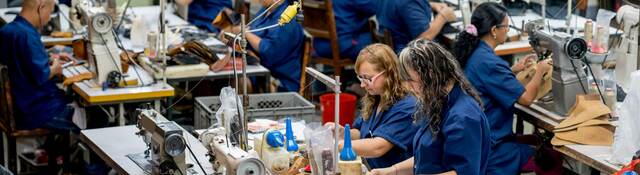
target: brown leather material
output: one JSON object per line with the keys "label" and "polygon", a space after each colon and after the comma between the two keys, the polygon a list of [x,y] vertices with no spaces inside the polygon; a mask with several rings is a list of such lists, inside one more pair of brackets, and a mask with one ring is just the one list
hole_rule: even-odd
{"label": "brown leather material", "polygon": [[610,109],[605,105],[602,102],[598,96],[593,94],[591,95],[578,95],[576,99],[576,103],[575,104],[570,111],[568,117],[558,125],[555,129],[560,129],[570,127],[587,121],[593,119],[599,118],[603,116],[607,115],[611,113]]}
{"label": "brown leather material", "polygon": [[[557,142],[559,140],[557,139],[575,143],[587,145],[593,145],[610,146],[613,141],[613,133],[615,129],[613,125],[595,125],[593,126],[589,126],[579,127],[576,129],[565,132],[556,132],[555,136],[552,140],[552,144],[557,146],[564,145],[564,144]],[[554,144],[553,139],[556,139],[556,144]]]}
{"label": "brown leather material", "polygon": [[78,82],[86,80],[92,79],[94,76],[92,72],[83,72],[83,73],[67,78],[63,81],[63,86],[68,86],[76,82]]}
{"label": "brown leather material", "polygon": [[577,128],[582,127],[590,126],[603,125],[611,125],[609,121],[605,120],[597,119],[592,119],[594,120],[589,120],[585,122],[575,125],[568,127],[556,129],[554,129],[554,132],[564,132],[577,129]]}
{"label": "brown leather material", "polygon": [[[543,97],[550,92],[551,92],[552,88],[552,82],[551,78],[553,70],[554,69],[549,69],[549,71],[544,74],[543,77],[543,83],[541,87],[542,88],[538,88],[538,92],[536,96],[535,100],[537,100]],[[520,72],[516,75],[516,77],[522,84],[526,86],[531,80],[535,74],[537,68],[536,64],[532,64],[532,65],[528,67],[524,70]]]}
{"label": "brown leather material", "polygon": [[567,118],[554,128],[554,132],[555,136],[551,141],[552,144],[558,146],[570,144],[601,145],[607,146],[612,144],[615,127],[611,125],[608,120],[608,116],[611,112],[608,107],[603,104],[598,95],[578,95],[576,99],[576,104],[571,109]]}

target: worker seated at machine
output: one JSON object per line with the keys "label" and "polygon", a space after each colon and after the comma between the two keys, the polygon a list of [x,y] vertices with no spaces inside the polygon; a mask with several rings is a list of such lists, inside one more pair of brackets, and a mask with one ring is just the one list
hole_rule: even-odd
{"label": "worker seated at machine", "polygon": [[[412,115],[415,110],[416,98],[410,94],[408,90],[404,87],[396,70],[397,66],[396,62],[397,58],[392,49],[388,46],[381,44],[374,44],[368,46],[361,50],[355,64],[355,69],[361,82],[361,86],[367,90],[367,94],[363,98],[363,106],[361,112],[361,118],[358,118],[349,132],[353,135],[352,146],[357,155],[364,157],[371,168],[384,168],[389,167],[412,156],[412,139],[418,128],[413,125]],[[333,123],[327,123],[326,125],[332,128],[337,126]],[[343,131],[343,127],[338,125],[341,131]]]}
{"label": "worker seated at machine", "polygon": [[[272,76],[279,80],[280,84],[277,91],[298,92],[300,83],[301,69],[301,62],[303,41],[304,37],[302,27],[298,22],[294,21],[283,23],[276,27],[273,26],[279,23],[282,14],[288,6],[283,1],[265,0],[261,4],[263,8],[257,14],[265,13],[265,15],[258,18],[252,23],[247,26],[245,34],[247,43],[247,50],[254,53],[259,59],[261,65],[265,67],[270,71]],[[226,31],[237,34],[241,32],[241,27],[237,25]],[[240,40],[234,42],[238,45]],[[235,57],[241,57],[237,53]],[[261,28],[265,30],[257,30]],[[271,6],[272,8],[266,9]]]}
{"label": "worker seated at machine", "polygon": [[[66,98],[64,92],[56,86],[55,78],[62,74],[62,65],[66,63],[61,59],[50,59],[41,40],[40,30],[50,19],[50,15],[54,8],[55,0],[25,0],[20,13],[13,21],[0,29],[0,49],[4,56],[0,58],[0,62],[8,67],[11,86],[11,91],[14,107],[14,115],[16,119],[17,129],[26,129],[45,128],[57,134],[69,134],[70,131],[79,132],[79,128],[72,122],[72,116],[75,108],[69,106],[70,100]],[[49,162],[52,166],[58,156],[68,155],[67,150],[58,148],[56,149],[48,149]],[[55,146],[49,144],[49,148],[54,148]],[[62,141],[61,143],[69,143],[69,141]],[[52,140],[47,139],[48,145]]]}
{"label": "worker seated at machine", "polygon": [[440,45],[434,42],[423,39],[419,39],[411,42],[400,54],[400,70],[403,80],[407,81],[420,103],[413,120],[421,127],[412,139],[414,154],[411,158],[387,168],[372,170],[372,174],[450,174],[481,175],[486,174],[491,148],[491,133],[488,120],[482,110],[480,97],[466,78],[454,57]]}
{"label": "worker seated at machine", "polygon": [[520,170],[529,160],[533,153],[533,148],[528,145],[517,143],[512,129],[515,107],[515,103],[527,106],[531,105],[538,94],[538,89],[543,83],[543,77],[551,67],[549,61],[540,61],[537,65],[536,72],[531,81],[525,86],[516,79],[514,72],[519,72],[525,67],[519,64],[526,64],[527,59],[510,68],[507,62],[496,55],[494,49],[508,39],[507,34],[509,30],[509,21],[505,7],[496,3],[483,3],[474,10],[471,19],[471,24],[457,36],[457,40],[454,44],[454,53],[467,78],[478,92],[483,103],[484,111],[491,127],[491,135],[493,142],[491,149],[491,154],[487,168],[487,174],[517,174]]}

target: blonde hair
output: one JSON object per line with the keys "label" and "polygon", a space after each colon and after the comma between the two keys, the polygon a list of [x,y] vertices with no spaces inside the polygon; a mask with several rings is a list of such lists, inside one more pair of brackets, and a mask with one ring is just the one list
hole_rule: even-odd
{"label": "blonde hair", "polygon": [[[355,65],[355,71],[357,72],[362,64],[366,62],[374,66],[375,70],[380,72],[384,71],[385,81],[383,87],[383,91],[379,96],[379,106],[381,106],[381,112],[386,110],[394,103],[407,94],[408,90],[403,83],[400,75],[397,71],[398,66],[397,61],[397,57],[393,50],[389,46],[382,44],[373,44],[363,48],[359,53]],[[376,96],[370,95],[367,93],[361,100],[362,105],[361,114],[364,120],[368,120],[376,103]]]}

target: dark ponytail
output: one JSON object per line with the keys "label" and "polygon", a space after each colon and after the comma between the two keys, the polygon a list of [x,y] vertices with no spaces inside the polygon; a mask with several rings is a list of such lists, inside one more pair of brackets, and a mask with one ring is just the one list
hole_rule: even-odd
{"label": "dark ponytail", "polygon": [[499,25],[507,14],[507,11],[505,7],[497,3],[493,2],[487,2],[481,4],[473,11],[471,19],[471,24],[475,28],[475,32],[470,32],[466,30],[462,31],[456,36],[456,40],[453,45],[454,54],[460,65],[464,69],[468,60],[470,56],[474,51],[477,47],[480,41],[480,38],[490,33],[493,26]]}

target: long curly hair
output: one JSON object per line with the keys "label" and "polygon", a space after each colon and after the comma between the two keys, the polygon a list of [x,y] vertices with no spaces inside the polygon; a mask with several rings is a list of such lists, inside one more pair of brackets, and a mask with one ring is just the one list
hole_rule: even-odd
{"label": "long curly hair", "polygon": [[367,93],[361,100],[362,104],[361,113],[364,120],[368,120],[371,115],[377,98],[382,111],[385,111],[393,104],[403,97],[408,93],[408,88],[402,83],[401,78],[397,71],[398,68],[397,63],[397,57],[393,50],[389,46],[382,44],[371,44],[360,51],[355,64],[355,71],[359,73],[360,66],[365,62],[366,62],[374,66],[376,71],[380,72],[385,71],[380,78],[384,77],[383,92],[379,95],[371,95]]}
{"label": "long curly hair", "polygon": [[439,132],[442,118],[441,117],[442,110],[447,104],[447,98],[449,93],[447,87],[453,84],[458,84],[463,90],[467,94],[473,97],[478,104],[482,106],[480,98],[474,88],[465,77],[456,59],[445,48],[434,42],[424,39],[418,39],[409,43],[407,47],[400,52],[399,61],[399,71],[403,79],[407,80],[411,79],[409,75],[409,71],[415,71],[420,78],[420,95],[416,97],[419,100],[418,109],[414,114],[414,122],[421,124],[427,123],[433,135],[435,135]]}

